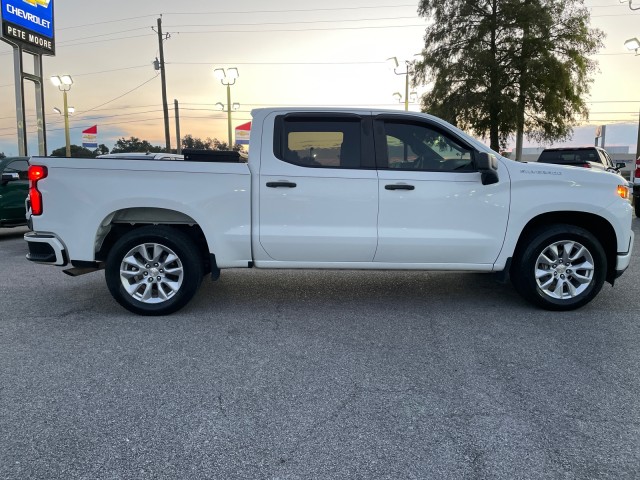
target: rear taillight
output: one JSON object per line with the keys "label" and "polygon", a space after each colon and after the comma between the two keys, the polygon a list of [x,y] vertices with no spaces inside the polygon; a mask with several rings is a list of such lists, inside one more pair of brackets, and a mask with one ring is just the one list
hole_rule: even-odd
{"label": "rear taillight", "polygon": [[636,160],[635,167],[634,178],[636,178],[636,179],[640,177],[640,157]]}
{"label": "rear taillight", "polygon": [[581,167],[588,168],[593,168],[590,166],[592,165],[587,162],[584,162],[586,163],[580,165]]}
{"label": "rear taillight", "polygon": [[43,209],[42,194],[38,191],[37,186],[38,181],[47,177],[47,168],[44,166],[31,165],[28,170],[28,177],[30,181],[29,197],[31,208],[31,215],[42,215]]}

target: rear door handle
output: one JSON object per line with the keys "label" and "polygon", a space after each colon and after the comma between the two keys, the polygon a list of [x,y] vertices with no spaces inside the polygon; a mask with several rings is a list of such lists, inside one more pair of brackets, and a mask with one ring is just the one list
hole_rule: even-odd
{"label": "rear door handle", "polygon": [[296,183],[285,181],[278,181],[276,182],[267,182],[266,185],[267,187],[272,188],[285,187],[290,188],[294,188],[298,185]]}
{"label": "rear door handle", "polygon": [[390,185],[385,185],[385,189],[388,190],[413,190],[416,188],[412,185],[404,184],[388,184]]}

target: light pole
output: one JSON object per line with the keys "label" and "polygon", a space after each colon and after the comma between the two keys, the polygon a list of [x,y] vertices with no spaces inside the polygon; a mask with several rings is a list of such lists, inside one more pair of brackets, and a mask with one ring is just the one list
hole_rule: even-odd
{"label": "light pole", "polygon": [[[225,105],[221,102],[217,102],[215,105],[217,110],[227,112],[228,120],[229,147],[229,150],[233,150],[232,139],[231,111],[235,111],[239,110],[240,106],[239,102],[235,102],[231,104],[231,110],[228,105]],[[228,100],[229,102],[229,95]]]}
{"label": "light pole", "polygon": [[[404,97],[405,111],[408,111],[410,94],[409,91],[410,76],[414,74],[415,60],[405,60],[404,62],[406,67],[404,72],[398,72],[399,64],[397,57],[391,57],[386,60],[391,61],[393,65],[393,72],[397,75],[401,76],[404,75],[405,77],[405,93]],[[397,92],[393,96],[400,95],[400,102],[402,96]],[[418,53],[413,56],[420,56]]]}
{"label": "light pole", "polygon": [[69,110],[67,97],[67,93],[71,88],[73,81],[71,75],[63,75],[61,76],[52,76],[50,79],[53,85],[63,92],[63,111],[65,126],[66,155],[67,158],[71,157],[69,123]]}
{"label": "light pole", "polygon": [[[229,150],[232,150],[232,125],[231,114],[232,108],[230,86],[235,84],[236,80],[239,76],[238,69],[234,67],[225,69],[221,68],[214,69],[214,75],[227,89],[227,103],[228,131]],[[233,107],[237,106],[238,107],[233,109],[237,110],[240,104],[234,103]]]}

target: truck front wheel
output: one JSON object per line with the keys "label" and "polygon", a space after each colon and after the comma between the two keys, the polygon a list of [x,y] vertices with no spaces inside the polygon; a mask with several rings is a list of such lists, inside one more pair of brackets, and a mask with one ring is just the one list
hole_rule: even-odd
{"label": "truck front wheel", "polygon": [[121,237],[112,248],[107,258],[105,273],[106,282],[111,294],[118,303],[130,311],[142,315],[163,315],[175,312],[188,303],[197,291],[203,276],[203,263],[196,245],[187,235],[176,229],[165,226],[146,226],[131,231]]}
{"label": "truck front wheel", "polygon": [[527,243],[516,256],[511,271],[511,278],[515,288],[524,298],[545,309],[563,311],[576,309],[590,302],[601,289],[605,279],[607,268],[606,256],[602,246],[595,236],[585,229],[570,225],[559,224],[539,229],[523,241]]}

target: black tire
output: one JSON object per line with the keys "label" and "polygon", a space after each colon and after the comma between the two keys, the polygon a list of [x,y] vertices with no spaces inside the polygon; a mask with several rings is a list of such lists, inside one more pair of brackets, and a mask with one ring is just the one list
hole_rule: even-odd
{"label": "black tire", "polygon": [[[177,229],[165,226],[145,226],[131,231],[121,237],[109,252],[106,263],[105,278],[110,292],[116,301],[126,309],[136,314],[153,316],[170,314],[185,306],[195,294],[201,284],[204,269],[203,261],[197,246],[188,236]],[[140,264],[148,261],[155,253],[159,253],[157,263]],[[131,261],[124,263],[125,258],[134,259],[135,265]],[[125,286],[126,281],[130,290],[136,290],[130,293]]]}
{"label": "black tire", "polygon": [[[580,308],[592,300],[601,289],[605,280],[607,268],[607,260],[603,247],[593,234],[583,228],[564,224],[555,224],[537,230],[522,240],[523,244],[513,261],[510,276],[515,289],[528,301],[547,310],[566,311]],[[570,258],[574,254],[574,263],[559,261],[548,265],[541,255],[546,252],[551,260],[556,250],[562,258],[564,251],[571,249],[567,254]],[[536,278],[536,266],[541,277]],[[586,249],[580,251],[578,244]]]}
{"label": "black tire", "polygon": [[640,197],[635,197],[634,200],[634,204],[635,214],[637,218],[640,218]]}

